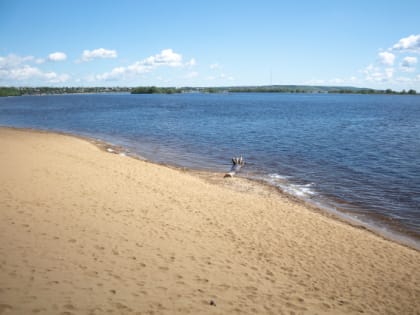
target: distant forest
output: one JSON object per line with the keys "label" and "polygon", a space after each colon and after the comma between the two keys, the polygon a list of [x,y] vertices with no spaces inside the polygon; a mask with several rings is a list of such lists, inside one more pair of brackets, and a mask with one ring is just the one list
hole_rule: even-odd
{"label": "distant forest", "polygon": [[352,94],[406,94],[417,95],[416,91],[411,89],[407,91],[403,90],[400,92],[394,91],[390,89],[381,90],[365,88],[347,87],[314,86],[286,85],[275,85],[273,86],[255,86],[233,87],[184,87],[180,88],[170,87],[157,87],[153,86],[132,88],[131,93],[134,94],[162,94],[185,93],[329,93]]}
{"label": "distant forest", "polygon": [[122,87],[0,87],[0,96],[11,96],[34,95],[62,94],[82,94],[105,93],[112,93],[127,92],[131,92],[132,88]]}
{"label": "distant forest", "polygon": [[186,93],[328,93],[351,94],[387,94],[410,95],[420,95],[415,90],[411,89],[407,91],[403,90],[399,92],[390,89],[382,90],[365,88],[347,87],[321,86],[285,85],[272,85],[268,86],[250,86],[228,87],[183,87],[179,88],[173,87],[165,87],[147,86],[131,88],[129,87],[0,87],[0,96],[44,95],[55,94],[76,94],[99,93],[120,93],[143,94],[163,94]]}

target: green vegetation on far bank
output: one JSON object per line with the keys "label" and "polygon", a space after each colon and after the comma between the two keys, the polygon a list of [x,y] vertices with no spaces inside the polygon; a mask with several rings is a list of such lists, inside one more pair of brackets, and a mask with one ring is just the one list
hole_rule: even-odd
{"label": "green vegetation on far bank", "polygon": [[0,87],[0,97],[11,96],[18,96],[22,95],[19,89],[11,87]]}
{"label": "green vegetation on far bank", "polygon": [[138,87],[134,88],[131,90],[131,94],[167,94],[182,93],[182,89],[178,89],[173,87],[163,87],[149,86],[147,87]]}
{"label": "green vegetation on far bank", "polygon": [[350,94],[408,94],[415,95],[417,94],[415,90],[404,90],[400,92],[394,91],[390,89],[380,90],[366,88],[344,87],[314,86],[286,85],[276,85],[272,86],[254,86],[232,87],[184,87],[180,88],[168,87],[161,87],[149,86],[133,88],[131,91],[132,94],[163,94],[186,93],[327,93]]}
{"label": "green vegetation on far bank", "polygon": [[132,88],[124,87],[0,87],[0,96],[11,96],[34,95],[40,95],[63,94],[78,94],[101,93],[111,93],[130,92]]}
{"label": "green vegetation on far bank", "polygon": [[164,94],[187,93],[327,93],[350,94],[384,94],[407,95],[420,95],[413,89],[408,90],[396,91],[390,89],[382,90],[365,88],[347,87],[319,86],[289,85],[271,85],[267,86],[248,86],[226,87],[183,87],[179,88],[171,87],[165,87],[147,86],[131,88],[129,87],[0,87],[0,96],[42,95],[57,94],[109,93],[122,93],[122,92],[134,94]]}

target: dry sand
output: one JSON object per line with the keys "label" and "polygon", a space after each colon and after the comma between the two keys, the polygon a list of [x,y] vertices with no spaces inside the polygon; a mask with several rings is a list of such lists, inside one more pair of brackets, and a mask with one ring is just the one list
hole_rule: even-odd
{"label": "dry sand", "polygon": [[209,178],[107,152],[88,141],[69,136],[39,132],[4,129],[0,131],[0,314],[302,314],[420,314],[420,253],[314,211],[295,201],[274,191],[238,178],[222,180],[221,175],[213,175]]}

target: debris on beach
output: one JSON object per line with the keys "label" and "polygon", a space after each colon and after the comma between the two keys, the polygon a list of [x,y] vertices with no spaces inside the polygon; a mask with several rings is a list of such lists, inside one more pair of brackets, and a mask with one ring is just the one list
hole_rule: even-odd
{"label": "debris on beach", "polygon": [[231,170],[227,173],[226,173],[224,177],[233,177],[236,173],[240,171],[241,167],[245,165],[245,162],[242,156],[238,157],[233,157],[232,160],[233,165],[232,166]]}

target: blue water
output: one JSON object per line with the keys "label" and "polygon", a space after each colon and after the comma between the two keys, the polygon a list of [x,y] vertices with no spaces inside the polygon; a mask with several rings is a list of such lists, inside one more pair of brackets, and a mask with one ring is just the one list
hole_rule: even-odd
{"label": "blue water", "polygon": [[55,130],[90,136],[122,145],[130,151],[155,161],[193,168],[221,171],[228,171],[231,157],[242,154],[247,162],[242,175],[264,180],[290,193],[320,205],[346,213],[366,222],[377,223],[384,228],[403,233],[420,241],[420,96],[376,95],[286,94],[200,94],[154,95],[102,94],[91,95],[26,96],[0,99],[0,125]]}

